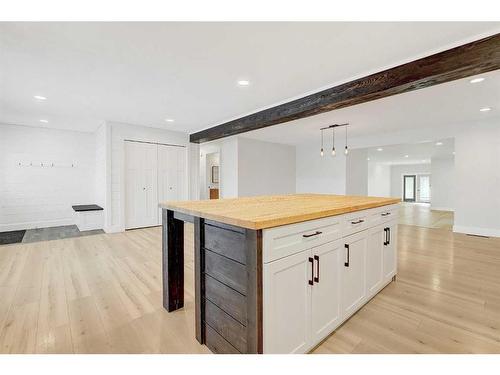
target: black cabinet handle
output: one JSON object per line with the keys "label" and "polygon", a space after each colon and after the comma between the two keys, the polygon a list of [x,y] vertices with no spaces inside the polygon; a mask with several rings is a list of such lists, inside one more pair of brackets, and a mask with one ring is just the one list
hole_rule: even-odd
{"label": "black cabinet handle", "polygon": [[314,282],[319,283],[320,266],[320,260],[319,256],[315,255],[314,256],[314,260],[318,261],[317,262],[317,275],[318,276],[314,277]]}
{"label": "black cabinet handle", "polygon": [[388,244],[387,236],[388,230],[387,232],[388,228],[386,228],[388,227],[384,228],[384,237],[385,235],[384,240],[384,246],[387,246]]}
{"label": "black cabinet handle", "polygon": [[313,258],[311,257],[309,257],[308,260],[311,264],[311,279],[308,281],[309,285],[313,285],[314,284],[313,279],[314,281],[314,265]]}
{"label": "black cabinet handle", "polygon": [[391,214],[390,212],[385,212],[387,213],[382,213],[381,216],[387,216]]}
{"label": "black cabinet handle", "polygon": [[304,234],[303,236],[304,238],[308,238],[314,236],[316,236],[323,233],[320,231],[316,231],[315,233],[309,234]]}
{"label": "black cabinet handle", "polygon": [[347,249],[347,262],[344,263],[345,267],[349,267],[350,255],[350,253],[349,244],[345,244],[345,248]]}
{"label": "black cabinet handle", "polygon": [[389,245],[391,241],[391,234],[390,227],[388,227],[387,230],[388,236],[387,245]]}
{"label": "black cabinet handle", "polygon": [[365,222],[363,221],[365,220],[361,219],[357,221],[352,221],[351,224],[359,224]]}

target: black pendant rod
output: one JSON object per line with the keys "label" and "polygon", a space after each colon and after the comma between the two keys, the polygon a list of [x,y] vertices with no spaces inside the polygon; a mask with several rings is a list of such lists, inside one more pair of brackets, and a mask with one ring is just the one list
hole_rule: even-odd
{"label": "black pendant rod", "polygon": [[350,123],[345,123],[343,124],[335,124],[324,127],[319,130],[321,130],[332,129],[330,128],[341,127],[348,126],[349,124]]}

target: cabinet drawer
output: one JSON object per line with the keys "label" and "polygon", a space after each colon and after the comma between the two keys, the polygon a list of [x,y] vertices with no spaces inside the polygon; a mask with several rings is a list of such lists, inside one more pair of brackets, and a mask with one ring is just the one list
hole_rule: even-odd
{"label": "cabinet drawer", "polygon": [[263,237],[263,261],[266,263],[288,256],[319,245],[339,239],[342,235],[342,220],[343,216],[339,215],[310,221],[273,228],[263,230],[262,239]]}
{"label": "cabinet drawer", "polygon": [[375,226],[381,224],[386,223],[392,220],[397,220],[399,212],[399,204],[385,206],[373,209],[370,218],[370,226]]}
{"label": "cabinet drawer", "polygon": [[343,228],[344,226],[343,235],[344,237],[358,232],[368,228],[373,224],[370,222],[371,214],[371,210],[364,210],[350,213],[345,215],[343,222]]}

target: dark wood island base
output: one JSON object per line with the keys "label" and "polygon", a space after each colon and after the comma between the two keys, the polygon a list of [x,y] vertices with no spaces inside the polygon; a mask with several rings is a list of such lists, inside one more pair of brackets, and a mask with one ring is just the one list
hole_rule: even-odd
{"label": "dark wood island base", "polygon": [[184,222],[194,223],[195,291],[195,316],[196,338],[201,344],[205,344],[214,353],[263,353],[262,300],[262,230],[252,230],[188,215],[162,208],[163,236],[162,240],[163,307],[170,312],[182,308],[184,304]]}

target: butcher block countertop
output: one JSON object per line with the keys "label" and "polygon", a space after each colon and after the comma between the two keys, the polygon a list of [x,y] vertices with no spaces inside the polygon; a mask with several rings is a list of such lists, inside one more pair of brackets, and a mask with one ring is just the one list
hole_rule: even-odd
{"label": "butcher block countertop", "polygon": [[160,207],[190,215],[250,229],[263,229],[316,219],[399,203],[401,199],[357,196],[311,194],[294,194],[290,195],[262,196],[241,198],[192,201],[173,201],[160,203]]}

